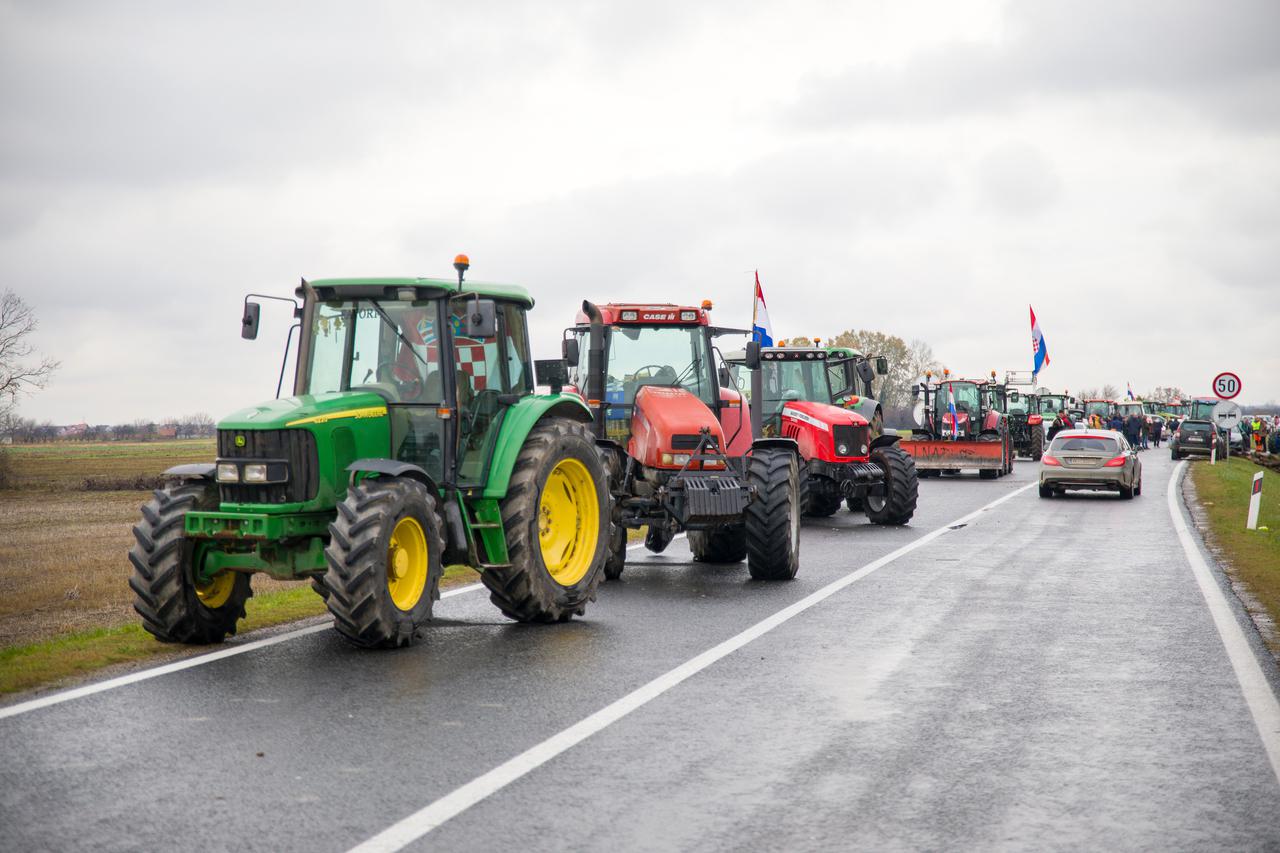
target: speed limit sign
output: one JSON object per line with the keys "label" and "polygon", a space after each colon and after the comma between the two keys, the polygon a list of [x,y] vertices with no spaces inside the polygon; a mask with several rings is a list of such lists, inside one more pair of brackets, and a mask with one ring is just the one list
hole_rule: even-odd
{"label": "speed limit sign", "polygon": [[1229,372],[1224,372],[1219,374],[1214,378],[1212,386],[1213,391],[1216,396],[1222,399],[1228,400],[1237,397],[1241,391],[1241,383],[1239,378],[1236,374]]}

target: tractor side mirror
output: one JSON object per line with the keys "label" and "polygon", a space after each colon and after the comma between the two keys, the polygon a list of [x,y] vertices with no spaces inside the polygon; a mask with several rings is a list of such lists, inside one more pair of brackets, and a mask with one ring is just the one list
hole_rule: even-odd
{"label": "tractor side mirror", "polygon": [[889,366],[887,357],[883,356],[880,356],[875,359],[875,369],[877,374],[883,376],[889,374]]}
{"label": "tractor side mirror", "polygon": [[919,399],[923,387],[919,384],[914,384],[912,387],[912,395],[913,399]]}
{"label": "tractor side mirror", "polygon": [[466,336],[475,339],[494,338],[497,333],[497,318],[496,305],[492,299],[476,299],[469,300],[467,307]]}
{"label": "tractor side mirror", "polygon": [[733,388],[735,387],[730,370],[727,365],[721,364],[718,368],[718,383],[721,388]]}
{"label": "tractor side mirror", "polygon": [[535,373],[538,384],[546,385],[550,387],[552,393],[559,393],[568,382],[568,372],[566,360],[560,359],[542,359],[535,361]]}
{"label": "tractor side mirror", "polygon": [[241,334],[242,338],[252,340],[257,338],[260,319],[261,305],[258,303],[246,301],[244,307],[244,312],[242,318],[242,325]]}
{"label": "tractor side mirror", "polygon": [[760,369],[761,359],[761,347],[759,341],[751,341],[746,343],[744,363],[748,370],[754,371]]}
{"label": "tractor side mirror", "polygon": [[580,362],[580,356],[579,343],[577,338],[571,337],[562,340],[562,354],[565,362],[569,365],[577,366]]}
{"label": "tractor side mirror", "polygon": [[871,364],[864,360],[858,362],[856,368],[858,374],[864,383],[871,383],[874,379],[876,374]]}

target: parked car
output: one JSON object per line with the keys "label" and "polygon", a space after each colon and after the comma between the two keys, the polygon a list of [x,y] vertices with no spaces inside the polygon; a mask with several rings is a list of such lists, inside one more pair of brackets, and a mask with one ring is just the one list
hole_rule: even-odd
{"label": "parked car", "polygon": [[1130,499],[1142,492],[1142,465],[1137,453],[1123,436],[1115,431],[1086,429],[1059,432],[1042,457],[1039,476],[1039,494],[1041,498],[1049,498],[1063,494],[1068,490],[1118,491],[1122,499]]}
{"label": "parked car", "polygon": [[1227,448],[1225,440],[1210,421],[1202,420],[1184,420],[1170,440],[1171,459],[1177,460],[1192,455],[1209,456],[1216,443],[1218,455],[1225,455]]}

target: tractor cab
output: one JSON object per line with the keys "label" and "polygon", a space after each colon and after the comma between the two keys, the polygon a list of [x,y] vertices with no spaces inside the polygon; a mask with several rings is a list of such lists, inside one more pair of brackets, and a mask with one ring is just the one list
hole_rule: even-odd
{"label": "tractor cab", "polygon": [[827,351],[831,387],[839,392],[832,398],[834,402],[860,414],[869,422],[873,437],[883,434],[883,414],[874,385],[877,376],[887,376],[889,369],[888,359],[884,356],[867,356],[852,347],[828,346]]}
{"label": "tractor cab", "polygon": [[930,370],[912,388],[916,403],[913,414],[917,425],[910,440],[902,443],[903,448],[914,457],[924,476],[954,474],[965,468],[977,468],[981,477],[994,478],[1012,471],[1014,454],[1007,416],[996,407],[1003,399],[993,378],[976,380],[953,377],[945,368],[941,379],[936,380]]}
{"label": "tractor cab", "polygon": [[1086,422],[1095,415],[1102,419],[1104,423],[1114,414],[1115,408],[1115,402],[1111,400],[1099,399],[1087,399],[1083,401],[1083,415]]}

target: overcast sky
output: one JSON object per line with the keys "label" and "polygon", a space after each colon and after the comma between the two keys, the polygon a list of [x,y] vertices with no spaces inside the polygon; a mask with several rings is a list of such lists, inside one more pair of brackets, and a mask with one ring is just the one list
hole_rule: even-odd
{"label": "overcast sky", "polygon": [[247,290],[289,295],[300,276],[449,275],[455,252],[471,255],[473,279],[519,282],[533,291],[535,355],[550,356],[581,300],[715,300],[721,323],[749,324],[752,269],[759,269],[777,335],[828,335],[857,326],[925,340],[954,372],[1031,367],[1027,304],[1034,304],[1053,359],[1041,382],[1054,387],[1177,385],[1204,394],[1218,370],[1240,373],[1246,403],[1280,399],[1280,4],[1272,0],[1033,0],[1022,2],[557,3],[463,3],[7,3],[0,7],[0,283],[33,304],[42,323],[37,345],[64,364],[48,389],[22,402],[22,415],[97,424],[204,411],[217,417],[274,393],[288,310],[265,307],[259,341],[238,338],[240,303]]}

